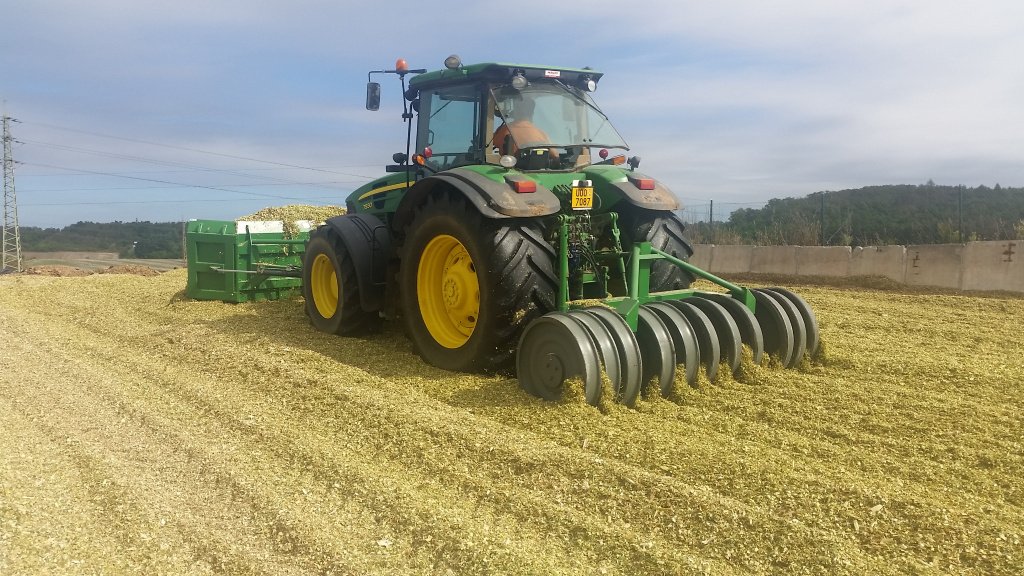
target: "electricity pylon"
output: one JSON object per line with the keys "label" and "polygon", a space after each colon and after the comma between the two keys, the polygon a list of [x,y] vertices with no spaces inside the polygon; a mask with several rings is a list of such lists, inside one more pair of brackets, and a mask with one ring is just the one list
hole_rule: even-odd
{"label": "electricity pylon", "polygon": [[18,226],[17,205],[14,178],[14,162],[12,152],[12,139],[9,127],[10,122],[18,122],[5,114],[2,118],[3,160],[3,220],[2,243],[2,264],[0,264],[0,273],[13,271],[22,272],[22,259],[19,224]]}

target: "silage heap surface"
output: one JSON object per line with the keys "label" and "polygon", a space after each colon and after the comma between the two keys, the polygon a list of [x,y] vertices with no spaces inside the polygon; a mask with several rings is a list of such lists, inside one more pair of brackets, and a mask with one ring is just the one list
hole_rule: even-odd
{"label": "silage heap surface", "polygon": [[0,276],[0,574],[190,573],[281,574],[482,574],[827,573],[870,574],[940,573],[1017,574],[1024,570],[1024,451],[1022,441],[1024,350],[1018,333],[1024,300],[795,286],[819,315],[829,361],[800,370],[758,369],[754,385],[730,381],[684,392],[680,402],[642,400],[635,411],[616,406],[606,414],[577,401],[548,403],[524,394],[512,379],[451,373],[429,367],[413,355],[398,329],[364,339],[341,338],[312,331],[299,300],[235,305],[183,300],[184,269],[151,277],[100,275],[76,278]]}

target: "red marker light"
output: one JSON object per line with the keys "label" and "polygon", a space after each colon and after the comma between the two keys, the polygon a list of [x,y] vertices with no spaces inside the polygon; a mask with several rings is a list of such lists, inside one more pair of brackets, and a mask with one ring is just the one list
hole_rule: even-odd
{"label": "red marker light", "polygon": [[408,69],[408,65],[405,59],[400,58],[396,60],[395,70],[399,72],[406,72]]}
{"label": "red marker light", "polygon": [[602,160],[606,159],[609,155],[609,151],[606,149],[602,149],[599,151],[599,155]]}
{"label": "red marker light", "polygon": [[429,146],[424,148],[423,152],[423,156],[428,159],[432,157],[432,150]]}
{"label": "red marker light", "polygon": [[513,189],[517,193],[532,193],[536,192],[537,188],[536,182],[520,175],[506,175],[505,180]]}
{"label": "red marker light", "polygon": [[632,184],[641,190],[655,190],[655,183],[654,179],[650,178],[638,178],[630,177],[629,179]]}
{"label": "red marker light", "polygon": [[513,188],[516,193],[534,193],[536,190],[536,183],[531,180],[523,180],[521,181],[516,181],[512,182]]}

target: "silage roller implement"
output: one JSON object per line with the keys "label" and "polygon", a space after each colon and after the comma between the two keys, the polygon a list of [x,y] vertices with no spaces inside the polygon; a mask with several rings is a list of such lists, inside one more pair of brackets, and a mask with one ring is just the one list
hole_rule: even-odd
{"label": "silage roller implement", "polygon": [[[820,346],[819,329],[814,313],[803,298],[784,288],[748,289],[729,282],[643,242],[624,253],[616,246],[609,250],[594,252],[594,263],[603,260],[620,270],[628,293],[624,296],[599,299],[570,298],[573,281],[571,227],[574,216],[562,216],[559,253],[560,267],[559,310],[540,317],[526,327],[519,340],[516,364],[519,383],[527,391],[551,401],[560,398],[564,382],[575,377],[582,381],[587,402],[597,406],[603,393],[603,375],[607,376],[616,401],[632,407],[640,394],[650,394],[654,385],[662,395],[669,395],[677,376],[691,386],[696,386],[700,365],[704,367],[708,380],[715,381],[721,369],[739,373],[743,346],[749,346],[754,363],[761,363],[764,354],[774,355],[785,368],[795,367],[806,357],[815,357]],[[660,259],[724,288],[725,293],[691,289],[649,292],[651,264]],[[576,284],[593,283],[606,290],[609,267],[594,266],[581,279],[576,272]],[[611,227],[615,228],[615,215],[611,215]]]}

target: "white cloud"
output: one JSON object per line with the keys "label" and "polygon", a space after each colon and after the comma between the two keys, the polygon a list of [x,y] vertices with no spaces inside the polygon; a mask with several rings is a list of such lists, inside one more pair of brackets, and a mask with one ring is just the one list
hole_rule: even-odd
{"label": "white cloud", "polygon": [[[364,3],[318,1],[141,3],[124,0],[85,1],[22,2],[5,16],[5,35],[0,38],[0,67],[6,71],[0,91],[13,115],[22,119],[245,156],[276,158],[299,165],[382,165],[405,143],[395,84],[385,84],[386,105],[375,115],[362,110],[366,70],[390,66],[401,55],[414,66],[437,67],[447,53],[460,53],[467,62],[493,60],[593,66],[608,73],[596,96],[643,161],[641,169],[665,181],[682,196],[742,202],[869,184],[911,182],[1023,185],[1024,109],[1018,102],[1023,91],[1024,3],[1005,1],[958,3],[944,1],[696,2],[592,0],[585,5],[530,0],[513,5],[400,2],[388,4],[385,13]],[[51,161],[116,171],[130,166],[64,153]],[[83,139],[80,145],[130,151],[133,146]],[[18,129],[27,136],[36,129],[27,124]],[[18,154],[43,154],[26,146]]]}

